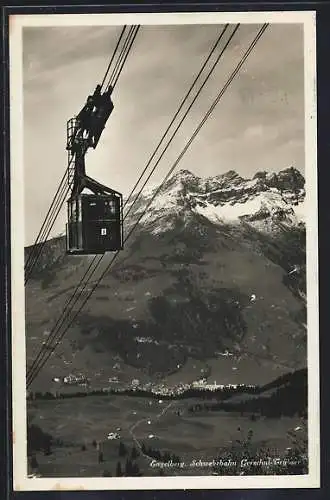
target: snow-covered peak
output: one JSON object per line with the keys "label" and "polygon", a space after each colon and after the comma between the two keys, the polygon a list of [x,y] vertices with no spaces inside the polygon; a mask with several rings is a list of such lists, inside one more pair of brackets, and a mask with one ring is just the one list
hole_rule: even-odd
{"label": "snow-covered peak", "polygon": [[245,198],[245,201],[230,202],[219,204],[214,204],[207,201],[196,206],[195,211],[199,214],[216,223],[224,223],[247,222],[262,229],[272,229],[272,223],[284,221],[292,225],[296,225],[304,221],[304,201],[301,202],[296,205],[292,205],[286,202],[282,196],[276,191],[260,192],[253,196]]}
{"label": "snow-covered peak", "polygon": [[205,217],[212,223],[221,224],[246,222],[265,230],[271,230],[270,221],[282,221],[295,225],[304,220],[304,179],[298,170],[291,167],[277,173],[259,172],[251,179],[244,179],[233,170],[216,176],[203,179],[186,170],[180,170],[167,180],[155,196],[157,188],[146,191],[135,208],[135,216],[139,216],[143,212],[146,205],[150,203],[148,210],[141,223],[154,225],[157,220],[157,233],[162,226],[164,231],[171,227],[173,221],[179,217],[190,220],[193,214]]}
{"label": "snow-covered peak", "polygon": [[160,194],[162,194],[169,190],[174,190],[178,192],[182,190],[189,190],[193,191],[200,190],[201,178],[195,175],[191,172],[187,170],[180,170],[170,177],[164,184],[161,189]]}

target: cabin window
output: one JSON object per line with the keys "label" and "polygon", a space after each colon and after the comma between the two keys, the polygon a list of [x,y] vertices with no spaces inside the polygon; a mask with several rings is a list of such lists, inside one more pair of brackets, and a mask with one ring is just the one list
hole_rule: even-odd
{"label": "cabin window", "polygon": [[80,222],[82,222],[82,202],[81,198],[79,198],[78,211],[78,215],[77,220]]}
{"label": "cabin window", "polygon": [[102,236],[106,236],[107,232],[107,229],[105,228],[101,228],[101,234]]}
{"label": "cabin window", "polygon": [[77,222],[79,218],[79,203],[78,199],[76,199],[75,208],[75,222]]}
{"label": "cabin window", "polygon": [[116,214],[116,204],[115,200],[110,200],[106,202],[105,203],[105,208],[106,206],[105,212],[109,214]]}
{"label": "cabin window", "polygon": [[76,222],[77,212],[77,206],[75,202],[74,203],[73,202],[71,206],[72,212],[72,222]]}

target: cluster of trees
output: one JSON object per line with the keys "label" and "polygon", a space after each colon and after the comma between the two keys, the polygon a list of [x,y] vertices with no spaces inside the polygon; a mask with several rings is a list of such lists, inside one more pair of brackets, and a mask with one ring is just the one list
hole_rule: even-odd
{"label": "cluster of trees", "polygon": [[44,392],[37,391],[35,392],[30,392],[27,397],[28,401],[39,400],[52,400],[59,399],[76,398],[89,396],[94,395],[104,395],[104,389],[98,389],[100,390],[77,391],[73,392],[73,391],[65,393],[61,393],[57,391],[53,392],[48,391]]}
{"label": "cluster of trees", "polygon": [[46,433],[38,426],[34,424],[29,424],[27,431],[27,452],[28,456],[33,456],[37,452],[42,452],[46,455],[50,455],[52,452],[52,446],[55,442],[54,438],[50,434]]}
{"label": "cluster of trees", "polygon": [[115,472],[116,477],[138,477],[142,476],[142,474],[139,467],[137,463],[129,459],[127,459],[124,466],[122,465],[121,461],[118,461],[117,463],[116,470],[116,474]]}
{"label": "cluster of trees", "polygon": [[263,392],[267,390],[280,387],[286,385],[296,386],[297,390],[300,387],[307,387],[307,368],[303,368],[292,372],[286,373],[278,377],[274,380],[266,384],[261,388],[259,392]]}
{"label": "cluster of trees", "polygon": [[245,413],[251,413],[270,418],[277,418],[282,416],[286,416],[290,417],[294,416],[305,417],[307,413],[307,398],[300,394],[295,394],[293,398],[283,397],[283,391],[279,389],[268,397],[261,397],[235,403],[228,402],[210,403],[201,403],[192,405],[187,409],[191,413],[198,412],[221,411]]}
{"label": "cluster of trees", "polygon": [[[128,448],[121,440],[118,447],[118,454],[119,458],[114,475],[117,477],[139,477],[143,475],[137,462],[138,457],[141,455],[139,451],[134,445],[132,448]],[[161,462],[167,462],[172,461],[176,463],[180,462],[180,457],[167,451],[163,452],[155,448],[148,447],[143,443],[141,447],[142,453]],[[110,477],[111,473],[107,470],[105,470],[102,475],[105,477]]]}
{"label": "cluster of trees", "polygon": [[64,443],[58,439],[54,439],[51,435],[43,431],[38,425],[34,424],[29,424],[27,431],[27,452],[29,464],[32,470],[35,471],[37,470],[39,466],[38,461],[36,457],[37,453],[42,453],[47,456],[52,454],[52,446],[57,445],[61,445]]}
{"label": "cluster of trees", "polygon": [[[203,358],[207,356],[213,357],[216,350],[224,348],[222,338],[231,338],[235,340],[242,338],[246,330],[246,324],[240,311],[230,298],[236,293],[231,290],[222,288],[201,288],[193,273],[182,273],[177,276],[178,282],[170,288],[164,290],[163,295],[149,300],[149,307],[150,313],[157,325],[158,337],[176,343],[189,346],[193,345]],[[185,301],[171,301],[171,295],[182,297]],[[206,336],[209,342],[203,341]],[[219,337],[219,331],[224,333]],[[199,335],[202,330],[203,336]]]}
{"label": "cluster of trees", "polygon": [[221,455],[215,459],[218,463],[223,465],[218,465],[213,468],[214,473],[220,475],[293,475],[308,474],[307,432],[304,431],[299,434],[294,431],[288,433],[291,446],[282,456],[273,456],[273,461],[271,458],[273,454],[271,449],[266,447],[257,449],[253,442],[253,431],[249,430],[245,435],[239,427],[238,430],[239,434],[237,439],[232,443],[231,447],[225,450],[221,450]]}
{"label": "cluster of trees", "polygon": [[[112,319],[106,316],[98,316],[96,325],[94,317],[84,313],[80,318],[79,325],[87,334],[97,327],[97,335],[93,337],[86,337],[86,341],[91,349],[100,352],[105,352],[112,351],[117,353],[124,363],[135,367],[153,375],[159,372],[163,375],[167,374],[179,364],[182,364],[185,360],[184,350],[178,346],[176,349],[168,349],[168,345],[161,345],[154,343],[139,344],[139,357],[135,356],[137,347],[135,338],[137,333],[133,326],[131,321],[124,319]],[[149,337],[156,338],[158,341],[162,339],[162,334],[156,321],[149,321],[139,320],[139,335]],[[170,340],[165,336],[166,341]]]}
{"label": "cluster of trees", "polygon": [[[120,440],[118,447],[118,455],[120,459],[117,463],[116,468],[114,472],[114,476],[119,477],[123,477],[125,476],[129,477],[142,476],[140,469],[136,461],[140,454],[136,447],[129,448]],[[98,463],[101,464],[107,461],[104,455],[104,451],[98,449]],[[111,477],[112,475],[110,471],[107,469],[102,472],[102,477]],[[98,448],[97,441],[93,440],[92,445],[94,448]],[[86,444],[81,445],[81,451],[86,451],[87,449]]]}
{"label": "cluster of trees", "polygon": [[[52,454],[52,445],[57,445],[64,444],[61,440],[56,440],[50,435],[42,431],[37,425],[31,424],[28,429],[28,449],[29,465],[33,471],[38,470],[39,465],[36,454],[42,452],[46,455]],[[140,455],[139,450],[134,446],[130,448],[120,440],[118,447],[118,460],[114,474],[117,477],[137,477],[142,476],[137,460]],[[143,443],[141,447],[142,453],[161,462],[167,462],[172,460],[174,462],[180,462],[180,457],[167,451],[162,453],[157,449],[147,446]],[[92,447],[98,450],[98,464],[106,462],[103,450],[99,448],[96,440],[92,440]],[[103,477],[111,477],[112,475],[108,469],[102,472]],[[83,453],[87,450],[87,446],[84,442],[80,448]]]}
{"label": "cluster of trees", "polygon": [[134,445],[130,450],[123,442],[119,442],[118,454],[121,459],[126,459],[124,463],[120,459],[117,463],[116,469],[115,473],[116,477],[124,477],[122,476],[133,477],[142,476],[140,469],[136,461],[140,454]]}
{"label": "cluster of trees", "polygon": [[[117,478],[118,477],[129,476],[127,477],[142,476],[142,474],[136,461],[140,454],[137,448],[134,446],[130,449],[127,448],[124,443],[120,442],[118,449],[118,454],[120,459],[117,463],[115,474]],[[174,454],[167,451],[162,452],[158,449],[148,446],[142,443],[141,448],[141,453],[151,458],[158,460],[160,462],[170,462],[171,460],[176,463],[181,462],[180,457]]]}
{"label": "cluster of trees", "polygon": [[[161,396],[153,392],[136,388],[138,389],[117,389],[93,390],[64,393],[38,392],[28,394],[28,400],[49,400],[75,398],[100,395],[108,394],[117,395],[129,395],[133,397],[143,397],[157,399]],[[222,400],[230,398],[233,394],[242,393],[252,394],[260,392],[260,387],[247,387],[242,385],[242,386],[235,389],[230,387],[219,388],[219,389],[210,391],[197,388],[191,388],[179,394],[162,394],[161,397],[164,400],[179,400],[193,398],[207,399],[218,398]]]}
{"label": "cluster of trees", "polygon": [[[291,374],[284,375],[263,387],[262,392],[273,389],[273,393],[269,395],[263,395],[235,403],[230,401],[222,401],[215,403],[200,403],[192,405],[187,409],[191,413],[205,411],[222,411],[246,413],[255,413],[270,418],[277,418],[283,416],[294,416],[307,417],[307,370],[303,369]],[[260,387],[255,393],[261,393]]]}
{"label": "cluster of trees", "polygon": [[141,447],[141,451],[146,455],[159,461],[160,462],[168,462],[172,460],[172,461],[176,463],[180,462],[180,457],[167,451],[163,452],[163,453],[159,450],[155,448],[149,447],[148,447],[143,443]]}

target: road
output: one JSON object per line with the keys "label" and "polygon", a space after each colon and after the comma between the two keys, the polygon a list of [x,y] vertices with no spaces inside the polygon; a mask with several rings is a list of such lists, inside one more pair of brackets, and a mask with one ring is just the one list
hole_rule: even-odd
{"label": "road", "polygon": [[[149,418],[144,418],[142,419],[141,419],[136,422],[130,427],[129,432],[131,435],[133,440],[138,447],[140,451],[140,452],[144,457],[149,459],[153,457],[150,457],[142,451],[142,446],[136,437],[133,431],[140,425],[145,422],[146,422],[153,419]],[[163,408],[161,412],[154,417],[153,420],[159,420],[170,408],[174,403],[174,401],[171,401],[170,403]]]}
{"label": "road", "polygon": [[[160,413],[153,418],[145,418],[141,419],[136,422],[130,427],[129,432],[134,442],[138,447],[142,455],[150,460],[150,458],[154,458],[143,453],[141,444],[140,443],[136,437],[134,433],[134,431],[138,426],[144,422],[146,422],[149,420],[158,420],[173,406],[176,401],[171,401],[168,405],[164,407]],[[208,379],[211,374],[211,370],[208,364],[206,362],[205,365],[205,378]],[[193,379],[191,382],[195,381]]]}

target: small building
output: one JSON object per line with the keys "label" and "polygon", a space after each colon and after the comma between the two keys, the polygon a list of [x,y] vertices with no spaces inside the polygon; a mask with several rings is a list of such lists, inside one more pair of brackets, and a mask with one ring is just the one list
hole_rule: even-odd
{"label": "small building", "polygon": [[112,432],[108,434],[107,439],[110,440],[120,439],[120,435],[116,432],[116,433],[114,432]]}

